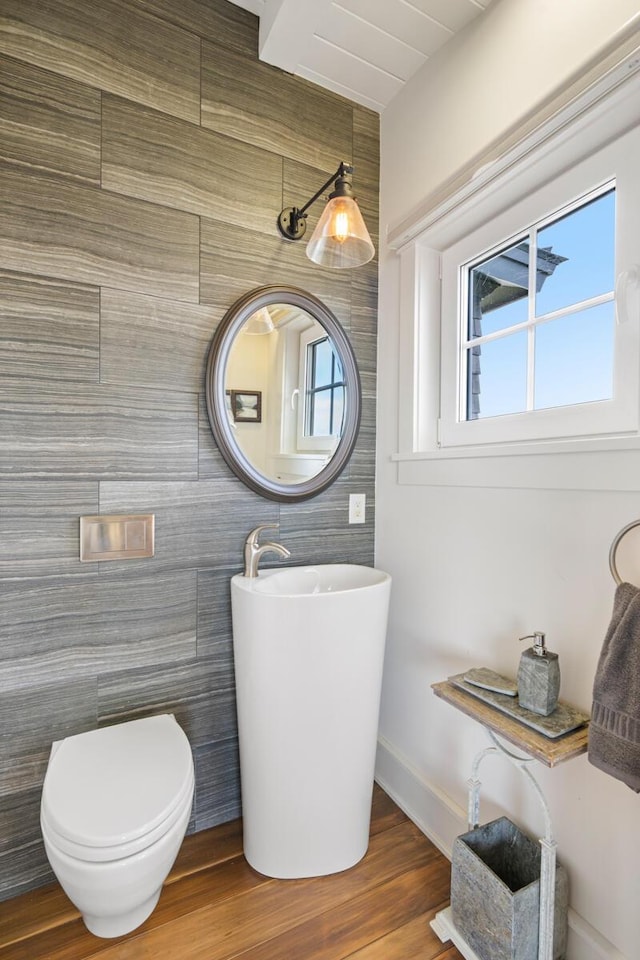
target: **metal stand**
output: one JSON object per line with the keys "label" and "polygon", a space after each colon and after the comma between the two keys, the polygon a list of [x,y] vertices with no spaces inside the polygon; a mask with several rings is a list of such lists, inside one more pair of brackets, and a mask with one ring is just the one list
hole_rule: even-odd
{"label": "metal stand", "polygon": [[[519,769],[528,779],[541,803],[545,821],[545,836],[540,839],[541,852],[540,902],[538,960],[553,960],[553,944],[555,899],[556,843],[553,838],[549,808],[539,785],[526,765],[534,762],[534,758],[518,756],[502,745],[492,731],[487,729],[488,735],[494,745],[484,749],[475,757],[472,768],[472,775],[469,780],[468,821],[470,831],[479,825],[479,798],[481,782],[478,776],[480,764],[485,757],[491,755],[501,755]],[[441,941],[451,940],[466,960],[480,960],[475,953],[457,931],[452,921],[450,907],[436,915],[431,925]]]}

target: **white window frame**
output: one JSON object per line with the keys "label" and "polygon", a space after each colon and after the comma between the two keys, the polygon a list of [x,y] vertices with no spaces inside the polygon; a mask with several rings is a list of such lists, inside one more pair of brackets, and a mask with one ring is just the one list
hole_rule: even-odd
{"label": "white window frame", "polygon": [[603,192],[611,186],[611,172],[615,174],[616,198],[616,275],[628,273],[633,266],[634,255],[640,261],[640,248],[629,212],[633,207],[640,222],[640,197],[637,186],[640,151],[640,128],[636,128],[534,192],[485,225],[472,232],[442,253],[442,359],[440,415],[440,447],[449,447],[496,443],[539,442],[552,439],[621,434],[637,431],[639,426],[640,317],[620,316],[614,332],[614,399],[470,420],[461,419],[460,401],[464,388],[460,360],[462,343],[463,291],[460,281],[461,266],[492,248],[506,247],[532,223],[555,218],[563,208],[572,208],[590,194]]}
{"label": "white window frame", "polygon": [[308,349],[310,345],[324,339],[330,339],[319,324],[315,323],[312,327],[300,334],[299,353],[299,374],[298,381],[299,387],[297,417],[297,425],[296,444],[298,451],[311,451],[319,453],[330,453],[336,448],[340,436],[327,435],[323,436],[310,436],[305,433],[308,401],[307,391],[308,385]]}
{"label": "white window frame", "polygon": [[[640,77],[625,64],[616,76],[612,75],[571,102],[564,114],[554,115],[490,168],[479,171],[476,184],[471,180],[428,212],[421,211],[413,226],[407,222],[389,238],[400,259],[399,453],[392,458],[406,464],[427,461],[483,458],[487,471],[483,484],[495,485],[499,463],[502,477],[514,475],[505,485],[548,485],[526,482],[527,465],[506,467],[505,457],[639,448],[640,312],[640,236],[634,216],[622,207],[617,228],[622,255],[616,264],[616,299],[622,307],[617,374],[622,387],[616,398],[627,412],[612,425],[611,414],[578,434],[575,428],[527,435],[504,441],[504,417],[458,423],[458,370],[459,326],[456,320],[440,329],[441,296],[440,277],[447,285],[447,255],[456,255],[454,300],[458,299],[458,268],[488,247],[475,236],[487,221],[494,221],[496,243],[505,242],[541,217],[539,192],[547,189],[546,210],[550,215],[592,189],[615,179],[624,181],[633,206],[640,211],[640,186],[635,165],[634,176],[612,163],[607,143],[619,135],[639,136],[637,103],[640,92]],[[447,379],[451,388],[451,365],[441,373],[441,342],[444,357],[453,355],[456,381],[441,409],[441,388]],[[452,435],[451,424],[458,428],[483,426],[484,437],[468,441]],[[443,468],[431,470],[432,483],[457,483],[455,475]],[[420,482],[425,473],[408,465],[401,473],[407,482]],[[584,486],[570,470],[561,486]],[[535,410],[536,421],[546,421],[554,411]],[[576,176],[576,166],[583,168],[584,180],[580,188]]]}

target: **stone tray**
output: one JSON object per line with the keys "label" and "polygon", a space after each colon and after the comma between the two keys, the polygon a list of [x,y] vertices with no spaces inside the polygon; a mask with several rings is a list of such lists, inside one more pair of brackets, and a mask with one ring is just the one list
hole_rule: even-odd
{"label": "stone tray", "polygon": [[485,689],[466,682],[463,678],[466,674],[462,673],[448,678],[451,684],[549,738],[555,739],[588,723],[590,717],[586,714],[567,704],[559,703],[555,710],[548,716],[540,716],[520,706],[517,698]]}

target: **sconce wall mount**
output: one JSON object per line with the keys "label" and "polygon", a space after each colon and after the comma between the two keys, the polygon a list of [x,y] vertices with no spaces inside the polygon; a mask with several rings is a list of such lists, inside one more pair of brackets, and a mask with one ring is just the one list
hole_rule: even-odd
{"label": "sconce wall mount", "polygon": [[291,207],[283,209],[278,218],[278,227],[281,234],[287,240],[294,241],[302,239],[306,232],[307,211],[334,182],[334,189],[329,195],[328,202],[320,218],[307,247],[307,256],[318,264],[336,268],[353,267],[366,263],[374,256],[375,250],[353,193],[350,177],[353,172],[353,166],[342,161],[337,170],[301,208]]}

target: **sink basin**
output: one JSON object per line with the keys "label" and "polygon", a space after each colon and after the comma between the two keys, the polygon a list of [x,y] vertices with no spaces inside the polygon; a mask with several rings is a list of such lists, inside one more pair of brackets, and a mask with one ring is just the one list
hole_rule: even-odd
{"label": "sink basin", "polygon": [[233,577],[237,588],[257,593],[282,597],[313,596],[320,594],[352,591],[384,584],[390,580],[389,575],[379,570],[364,566],[349,564],[328,564],[304,567],[278,568],[261,571],[257,578]]}
{"label": "sink basin", "polygon": [[276,878],[300,878],[335,873],[356,864],[365,854],[368,846],[380,696],[391,576],[379,570],[350,563],[263,569],[255,579],[236,574],[231,581],[234,656],[240,754],[244,848],[246,860],[259,872]]}

